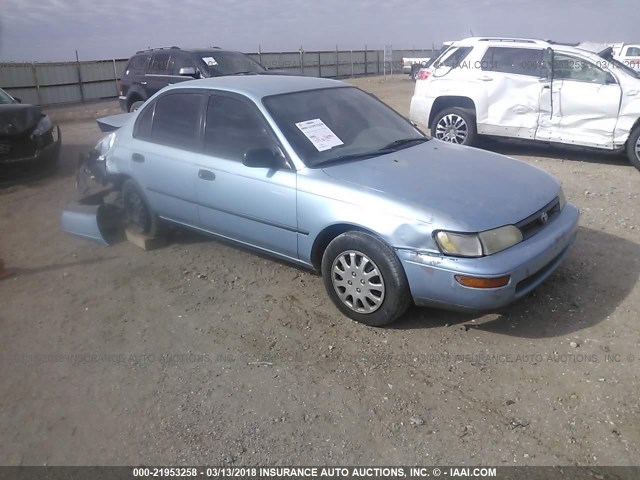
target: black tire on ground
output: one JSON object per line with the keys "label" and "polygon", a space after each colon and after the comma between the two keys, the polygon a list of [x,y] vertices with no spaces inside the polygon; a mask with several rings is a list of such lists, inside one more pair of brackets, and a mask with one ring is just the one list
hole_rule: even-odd
{"label": "black tire on ground", "polygon": [[147,235],[153,237],[159,236],[161,232],[161,222],[159,218],[152,210],[141,188],[133,179],[126,180],[122,187],[122,195],[125,221],[128,228],[138,233]]}
{"label": "black tire on ground", "polygon": [[[461,118],[465,125],[467,133],[463,141],[450,143],[458,143],[462,145],[474,145],[477,141],[477,126],[474,112],[471,110],[458,107],[451,107],[443,110],[436,115],[430,127],[432,137],[438,138],[436,130],[437,126],[443,119],[449,115]],[[445,141],[450,141],[443,138],[440,138]]]}
{"label": "black tire on ground", "polygon": [[134,112],[140,108],[144,103],[144,101],[135,101],[130,105],[129,112]]}
{"label": "black tire on ground", "polygon": [[[380,327],[390,324],[401,316],[412,303],[408,282],[402,264],[391,247],[378,238],[370,234],[358,231],[350,231],[340,235],[330,242],[324,253],[321,266],[324,285],[329,296],[338,309],[347,317],[370,326]],[[342,276],[334,270],[334,265],[342,255],[353,251],[362,254],[359,266],[366,272],[371,274],[373,267],[377,267],[379,275],[370,276],[367,281],[372,283],[381,283],[384,287],[377,293],[384,292],[379,305],[369,313],[359,313],[358,306],[364,308],[363,302],[366,298],[361,299],[347,296],[344,302],[337,292],[338,286],[334,287],[334,278],[338,281],[342,280]],[[374,263],[365,264],[364,256]],[[354,308],[345,303],[349,299]],[[354,279],[357,285],[357,278],[354,274]],[[345,279],[352,278],[345,275]]]}
{"label": "black tire on ground", "polygon": [[630,162],[636,169],[640,170],[640,125],[638,125],[631,133],[627,143],[627,155]]}

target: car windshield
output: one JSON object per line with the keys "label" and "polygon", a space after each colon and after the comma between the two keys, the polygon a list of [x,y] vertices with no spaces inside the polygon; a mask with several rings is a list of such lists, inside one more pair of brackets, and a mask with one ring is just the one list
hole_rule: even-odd
{"label": "car windshield", "polygon": [[4,90],[0,89],[0,104],[12,104],[17,103],[15,99],[5,92]]}
{"label": "car windshield", "polygon": [[263,73],[267,70],[261,65],[250,57],[239,52],[218,51],[215,50],[211,51],[206,51],[198,52],[198,55],[206,65],[210,76],[215,76],[241,74]]}
{"label": "car windshield", "polygon": [[356,160],[368,158],[411,146],[428,139],[401,116],[389,107],[372,96],[355,87],[341,87],[306,91],[277,95],[264,98],[263,102],[278,126],[307,167],[316,167],[336,162]]}

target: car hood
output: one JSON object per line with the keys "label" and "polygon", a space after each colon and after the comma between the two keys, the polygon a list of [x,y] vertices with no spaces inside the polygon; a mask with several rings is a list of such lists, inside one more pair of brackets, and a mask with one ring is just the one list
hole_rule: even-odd
{"label": "car hood", "polygon": [[41,108],[32,105],[16,104],[0,105],[0,135],[17,135],[25,132],[35,127],[42,116]]}
{"label": "car hood", "polygon": [[419,219],[428,222],[437,222],[445,228],[457,228],[463,231],[481,231],[519,222],[545,206],[558,195],[559,182],[548,173],[519,160],[474,148],[459,146],[436,140],[432,140],[420,145],[370,159],[326,167],[322,170],[331,177],[383,193],[386,197],[412,207]]}

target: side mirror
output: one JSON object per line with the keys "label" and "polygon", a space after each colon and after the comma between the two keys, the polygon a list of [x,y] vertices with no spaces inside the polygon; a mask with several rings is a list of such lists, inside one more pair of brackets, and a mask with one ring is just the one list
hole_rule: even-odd
{"label": "side mirror", "polygon": [[193,67],[182,67],[181,69],[180,67],[178,74],[181,76],[190,76],[195,77],[196,75],[196,69]]}
{"label": "side mirror", "polygon": [[282,158],[271,149],[269,148],[254,148],[256,149],[251,149],[244,153],[243,158],[243,165],[253,168],[260,168],[277,169],[283,166]]}

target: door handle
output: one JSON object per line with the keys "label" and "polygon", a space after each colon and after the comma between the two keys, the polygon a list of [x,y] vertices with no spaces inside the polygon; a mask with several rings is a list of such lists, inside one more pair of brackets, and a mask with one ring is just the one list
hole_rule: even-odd
{"label": "door handle", "polygon": [[147,82],[145,81],[141,81],[140,84],[143,85],[147,85]]}
{"label": "door handle", "polygon": [[478,77],[479,80],[484,81],[493,81],[493,77],[487,76],[481,76],[483,77]]}
{"label": "door handle", "polygon": [[142,163],[145,161],[145,157],[141,154],[137,153],[133,153],[131,157],[131,159],[135,162]]}
{"label": "door handle", "polygon": [[211,181],[215,180],[216,177],[214,173],[208,170],[204,170],[202,169],[198,171],[198,177],[204,180]]}
{"label": "door handle", "polygon": [[549,85],[546,85],[542,86],[542,89],[550,89],[550,86]]}

